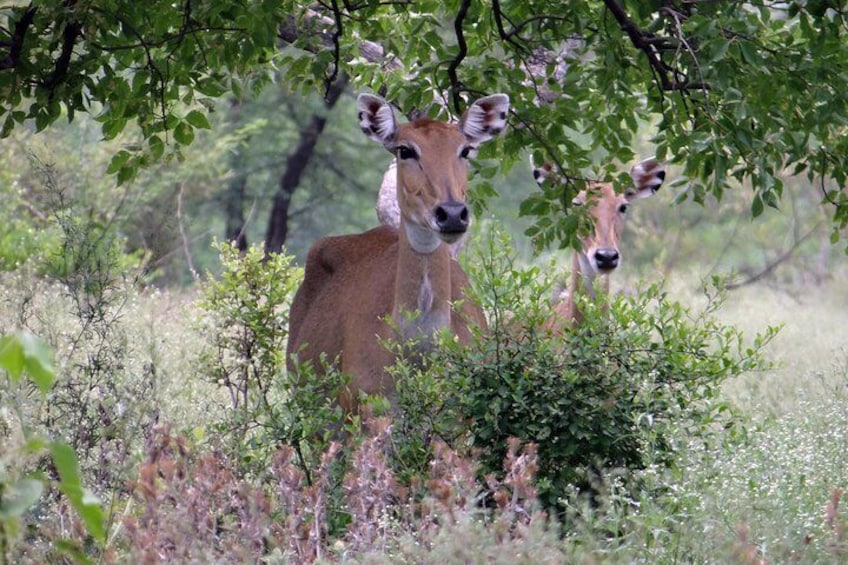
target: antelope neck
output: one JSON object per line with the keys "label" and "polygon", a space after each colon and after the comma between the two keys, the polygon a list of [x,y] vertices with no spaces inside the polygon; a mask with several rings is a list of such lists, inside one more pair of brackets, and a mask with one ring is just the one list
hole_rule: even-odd
{"label": "antelope neck", "polygon": [[573,262],[572,293],[580,292],[585,294],[592,298],[595,298],[595,291],[594,284],[597,275],[594,270],[589,259],[583,251],[575,251],[575,258]]}
{"label": "antelope neck", "polygon": [[[451,296],[450,265],[451,260],[449,250],[435,234],[430,233],[436,240],[434,245],[431,237],[426,237],[425,230],[405,225],[402,219],[400,232],[394,303],[392,314],[394,321],[404,338],[425,337],[450,324],[450,300]],[[431,251],[421,251],[422,247]]]}

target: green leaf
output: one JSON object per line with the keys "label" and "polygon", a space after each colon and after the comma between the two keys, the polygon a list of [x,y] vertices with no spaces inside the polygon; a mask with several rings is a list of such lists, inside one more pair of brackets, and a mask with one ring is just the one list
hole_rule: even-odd
{"label": "green leaf", "polygon": [[186,122],[181,122],[174,128],[174,137],[177,142],[183,145],[190,145],[194,139],[194,129]]}
{"label": "green leaf", "polygon": [[43,485],[41,481],[31,478],[25,478],[19,480],[11,486],[6,486],[0,499],[0,521],[7,520],[19,517],[36,503],[43,491]]}
{"label": "green leaf", "polygon": [[121,167],[118,172],[117,178],[117,182],[118,186],[122,185],[126,182],[133,179],[136,175],[138,171],[138,166],[134,164],[128,164]]}
{"label": "green leaf", "polygon": [[164,153],[165,148],[164,143],[161,138],[157,135],[152,135],[148,140],[148,145],[150,149],[151,154],[155,160],[160,159]]}
{"label": "green leaf", "polygon": [[198,110],[193,110],[186,115],[185,120],[190,124],[196,128],[203,129],[210,129],[211,126],[206,115]]}
{"label": "green leaf", "polygon": [[50,114],[45,110],[41,110],[35,115],[35,119],[36,131],[41,131],[54,121]]}
{"label": "green leaf", "polygon": [[25,361],[21,345],[15,334],[3,336],[0,340],[0,366],[7,371],[13,383],[19,381],[24,367]]}
{"label": "green leaf", "polygon": [[754,198],[751,205],[751,212],[753,217],[755,218],[761,215],[764,210],[764,204],[762,199],[758,193]]}
{"label": "green leaf", "polygon": [[91,559],[82,548],[81,548],[71,540],[63,539],[57,541],[55,545],[58,553],[71,558],[73,562],[85,565],[92,563]]}
{"label": "green leaf", "polygon": [[106,537],[105,522],[99,499],[88,490],[83,488],[79,466],[76,455],[71,447],[63,442],[52,442],[49,449],[60,478],[59,489],[68,499],[71,505],[77,512],[90,535],[101,543],[105,542]]}
{"label": "green leaf", "polygon": [[11,114],[5,118],[3,125],[2,130],[0,130],[0,138],[7,138],[14,128],[15,122]]}
{"label": "green leaf", "polygon": [[113,156],[107,169],[107,174],[113,174],[117,172],[126,162],[130,158],[130,153],[126,151],[122,150]]}
{"label": "green leaf", "polygon": [[43,340],[26,331],[20,331],[0,338],[0,366],[9,373],[12,382],[18,382],[24,370],[43,393],[47,392],[52,385],[54,377],[54,370],[52,362],[50,349]]}
{"label": "green leaf", "polygon": [[102,127],[103,139],[108,140],[114,139],[119,134],[122,132],[127,122],[126,119],[120,118],[112,118],[104,122]]}
{"label": "green leaf", "polygon": [[45,393],[49,390],[52,385],[55,373],[52,361],[51,350],[45,341],[28,332],[19,332],[19,337],[25,361],[25,370],[32,380],[41,391]]}

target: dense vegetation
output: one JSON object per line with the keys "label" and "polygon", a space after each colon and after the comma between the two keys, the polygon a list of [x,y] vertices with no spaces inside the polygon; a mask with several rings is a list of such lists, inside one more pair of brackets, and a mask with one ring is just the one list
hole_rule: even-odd
{"label": "dense vegetation", "polygon": [[[720,320],[720,294],[684,307],[659,286],[612,298],[608,315],[588,315],[587,327],[561,341],[536,332],[532,320],[546,314],[550,282],[537,267],[521,267],[503,236],[491,232],[469,249],[469,267],[491,320],[505,320],[507,312],[529,321],[517,335],[511,324],[467,351],[447,344],[423,371],[401,363],[402,418],[365,417],[360,426],[348,426],[349,443],[339,445],[321,432],[339,416],[323,395],[293,387],[280,354],[290,293],[301,272],[284,255],[265,265],[258,247],[241,258],[231,246],[221,247],[222,276],[198,284],[203,293],[138,289],[117,283],[101,296],[20,270],[4,275],[3,313],[46,338],[54,351],[25,333],[4,338],[2,361],[10,379],[4,380],[3,523],[4,560],[68,560],[217,562],[338,560],[380,562],[518,558],[526,562],[580,559],[674,561],[676,555],[704,558],[835,560],[845,557],[845,518],[839,502],[845,477],[845,352],[838,353],[839,333],[816,345],[841,357],[832,368],[823,363],[816,387],[809,367],[784,374],[760,365],[761,346],[781,335],[752,339]],[[788,320],[791,340],[810,318],[832,329],[840,317],[831,304],[809,301]],[[786,358],[811,361],[817,353],[781,343]],[[844,305],[848,297],[826,282],[813,288]],[[750,295],[733,307],[752,324]],[[785,302],[786,292],[757,290]]]}
{"label": "dense vegetation", "polygon": [[[0,13],[0,117],[4,136],[26,124],[40,131],[64,117],[74,119],[82,112],[95,117],[105,140],[130,135],[112,157],[108,169],[122,184],[165,156],[186,157],[183,152],[210,123],[209,116],[224,93],[233,96],[229,114],[238,122],[243,102],[270,82],[322,98],[306,113],[300,111],[301,129],[288,153],[293,158],[275,196],[266,242],[278,250],[288,234],[285,218],[303,170],[328,122],[327,117],[348,85],[383,92],[406,113],[459,115],[469,98],[502,90],[511,96],[513,133],[504,141],[500,159],[479,168],[484,179],[511,169],[528,148],[572,179],[565,196],[550,188],[525,199],[523,212],[536,220],[531,232],[536,246],[573,242],[576,226],[562,215],[585,176],[614,176],[618,164],[633,162],[640,122],[649,124],[657,155],[681,166],[688,180],[678,197],[703,202],[708,194],[720,198],[741,183],[751,188],[750,211],[756,216],[779,204],[787,191],[783,172],[806,176],[826,203],[836,239],[848,220],[845,137],[848,45],[845,40],[846,14],[841,1],[809,0],[751,2],[604,0],[517,3],[420,0],[412,4],[370,1],[314,5],[294,0],[246,5],[230,1],[209,6],[156,2],[130,8],[114,0],[80,3],[4,4]],[[243,191],[236,158],[230,203]],[[478,194],[489,195],[492,187],[483,181]],[[230,222],[240,218],[238,202]]]}

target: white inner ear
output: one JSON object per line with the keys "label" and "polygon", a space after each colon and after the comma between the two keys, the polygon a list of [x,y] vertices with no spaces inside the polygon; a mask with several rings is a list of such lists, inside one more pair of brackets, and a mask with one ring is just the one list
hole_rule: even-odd
{"label": "white inner ear", "polygon": [[[358,98],[358,107],[360,114],[360,126],[363,132],[370,138],[385,145],[392,143],[395,139],[397,135],[397,125],[393,111],[391,107],[386,101],[379,97],[367,94],[361,94]],[[373,110],[376,105],[377,109]]]}
{"label": "white inner ear", "polygon": [[396,136],[396,124],[393,111],[388,104],[383,104],[377,112],[374,118],[374,122],[381,141],[385,144],[394,140]]}
{"label": "white inner ear", "polygon": [[649,158],[635,165],[631,170],[631,177],[636,188],[628,191],[628,193],[632,192],[632,195],[628,194],[628,199],[632,200],[651,197],[660,187],[664,183],[665,169],[663,164],[659,162],[654,158]]}
{"label": "white inner ear", "polygon": [[470,106],[460,122],[460,128],[472,144],[477,145],[501,133],[506,125],[506,117],[509,107],[509,97],[504,94],[495,94],[477,100]]}

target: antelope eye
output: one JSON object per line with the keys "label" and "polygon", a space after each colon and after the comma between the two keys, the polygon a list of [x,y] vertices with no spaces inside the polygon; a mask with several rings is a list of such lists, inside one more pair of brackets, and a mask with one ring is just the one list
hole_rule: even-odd
{"label": "antelope eye", "polygon": [[397,148],[397,155],[399,159],[403,160],[414,159],[418,157],[414,149],[404,145],[402,145]]}
{"label": "antelope eye", "polygon": [[618,209],[619,213],[624,214],[627,212],[628,206],[627,204],[621,204]]}
{"label": "antelope eye", "polygon": [[574,206],[581,206],[583,205],[583,201],[582,200],[578,198],[574,198],[571,203]]}
{"label": "antelope eye", "polygon": [[460,156],[463,159],[467,159],[471,158],[475,155],[476,151],[474,147],[470,146],[466,146],[461,149]]}

